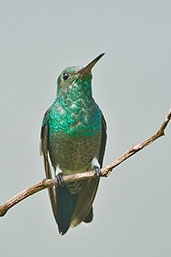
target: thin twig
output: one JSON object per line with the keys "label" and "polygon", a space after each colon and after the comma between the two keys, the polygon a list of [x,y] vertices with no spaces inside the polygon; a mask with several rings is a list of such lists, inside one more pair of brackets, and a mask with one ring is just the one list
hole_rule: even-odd
{"label": "thin twig", "polygon": [[[153,142],[160,137],[164,135],[164,131],[169,122],[171,118],[171,109],[167,117],[162,124],[159,130],[149,138],[137,145],[132,146],[127,152],[114,161],[114,162],[107,166],[101,169],[101,176],[108,177],[114,168],[119,165],[124,161],[145,147]],[[44,178],[42,181],[32,186],[20,193],[15,196],[2,205],[0,207],[0,216],[4,216],[9,209],[21,201],[30,196],[36,193],[49,187],[51,187],[55,185],[56,181],[56,179],[48,179]],[[68,175],[63,177],[65,183],[67,183],[79,180],[83,180],[89,178],[93,178],[94,176],[94,171],[88,171],[88,172],[73,174],[75,175]]]}

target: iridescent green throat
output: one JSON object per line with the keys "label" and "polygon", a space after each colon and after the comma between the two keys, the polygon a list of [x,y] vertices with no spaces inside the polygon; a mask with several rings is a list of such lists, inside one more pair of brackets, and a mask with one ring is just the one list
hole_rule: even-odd
{"label": "iridescent green throat", "polygon": [[[91,73],[82,76],[76,72],[82,67],[71,67],[66,69],[65,69],[58,79],[58,87],[56,99],[50,109],[49,117],[50,139],[54,133],[59,136],[65,136],[67,135],[76,137],[79,136],[91,136],[100,131],[101,125],[101,114],[99,109],[97,105],[92,97],[91,82],[92,77]],[[70,77],[65,83],[62,79],[62,74],[67,71],[70,75]]]}

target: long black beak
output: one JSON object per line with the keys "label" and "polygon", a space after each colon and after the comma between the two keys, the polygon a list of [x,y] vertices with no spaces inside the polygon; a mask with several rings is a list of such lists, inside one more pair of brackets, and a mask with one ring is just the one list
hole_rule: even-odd
{"label": "long black beak", "polygon": [[98,56],[93,60],[85,67],[81,69],[78,73],[82,73],[81,74],[90,72],[93,67],[105,53],[103,53]]}

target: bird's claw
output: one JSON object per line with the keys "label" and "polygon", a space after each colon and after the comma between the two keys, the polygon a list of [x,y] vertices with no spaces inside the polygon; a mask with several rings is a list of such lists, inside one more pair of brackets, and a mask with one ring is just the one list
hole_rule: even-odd
{"label": "bird's claw", "polygon": [[64,186],[65,182],[64,184],[64,180],[61,173],[57,174],[59,175],[55,175],[56,181],[56,186]]}
{"label": "bird's claw", "polygon": [[94,173],[96,176],[100,176],[101,169],[99,168],[101,167],[95,166],[94,167]]}

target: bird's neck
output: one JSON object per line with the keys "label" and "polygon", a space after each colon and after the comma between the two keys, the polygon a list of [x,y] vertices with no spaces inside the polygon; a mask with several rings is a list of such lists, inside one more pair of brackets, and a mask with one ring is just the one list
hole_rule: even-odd
{"label": "bird's neck", "polygon": [[83,79],[79,78],[78,80],[74,81],[72,82],[74,83],[67,84],[60,89],[57,93],[57,98],[58,100],[61,104],[64,103],[68,102],[68,99],[73,102],[78,101],[76,100],[81,99],[85,102],[90,101],[92,98],[91,80],[91,78],[85,78]]}

